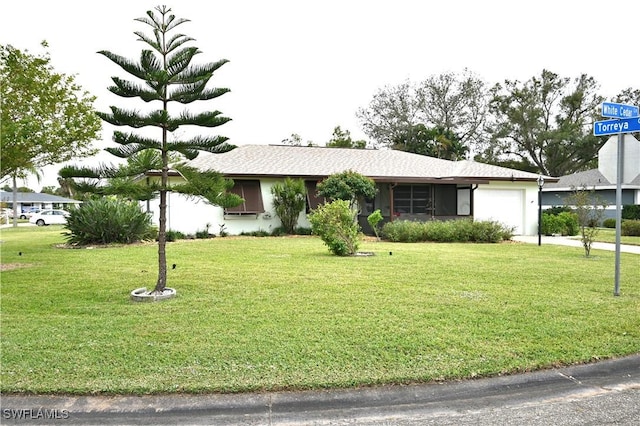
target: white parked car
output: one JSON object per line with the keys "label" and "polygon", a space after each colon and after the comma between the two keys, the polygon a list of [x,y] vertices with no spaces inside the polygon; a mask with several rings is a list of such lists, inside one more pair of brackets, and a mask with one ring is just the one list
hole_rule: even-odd
{"label": "white parked car", "polygon": [[34,214],[29,218],[29,222],[36,225],[41,226],[55,224],[66,224],[66,219],[69,213],[63,210],[51,209],[47,209]]}
{"label": "white parked car", "polygon": [[27,219],[34,215],[35,214],[40,212],[44,209],[38,208],[30,208],[26,210],[19,214],[19,218],[22,219]]}

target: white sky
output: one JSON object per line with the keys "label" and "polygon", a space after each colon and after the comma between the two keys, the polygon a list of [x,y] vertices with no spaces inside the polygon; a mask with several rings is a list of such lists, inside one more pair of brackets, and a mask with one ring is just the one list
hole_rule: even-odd
{"label": "white sky", "polygon": [[[192,20],[178,28],[180,32],[197,39],[193,44],[202,51],[198,63],[226,58],[230,61],[215,74],[211,84],[232,90],[208,105],[234,120],[218,128],[216,133],[229,137],[232,144],[279,143],[293,133],[321,145],[328,141],[336,125],[350,131],[354,139],[366,139],[355,116],[358,108],[367,106],[379,88],[408,80],[417,81],[445,72],[462,72],[465,67],[492,85],[505,79],[525,81],[546,69],[571,79],[585,72],[600,83],[602,96],[611,97],[628,87],[640,87],[637,19],[640,15],[640,0],[618,0],[611,3],[591,1],[547,0],[506,1],[494,0],[429,1],[425,0],[270,0],[183,0],[168,4],[176,16]],[[147,31],[148,26],[133,20],[162,2],[143,0],[112,0],[108,2],[57,0],[4,1],[0,13],[0,43],[41,54],[40,41],[47,39],[55,71],[76,75],[76,81],[97,98],[96,107],[104,111],[111,105],[136,108],[106,90],[112,76],[128,77],[121,69],[96,51],[107,50],[137,60],[144,45],[132,31]],[[45,168],[42,182],[26,182],[33,190],[45,185],[57,185],[55,179],[60,165]],[[113,128],[104,125],[103,141],[110,141]],[[99,160],[114,161],[115,157],[102,153]],[[96,141],[96,147],[104,148],[108,142]]]}

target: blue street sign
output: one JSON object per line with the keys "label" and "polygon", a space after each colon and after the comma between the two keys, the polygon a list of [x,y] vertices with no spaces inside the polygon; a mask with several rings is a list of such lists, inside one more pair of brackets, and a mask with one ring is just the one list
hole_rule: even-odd
{"label": "blue street sign", "polygon": [[625,133],[640,132],[640,117],[633,117],[635,118],[630,118],[615,120],[598,121],[594,122],[593,134],[596,136],[612,135],[614,134]]}
{"label": "blue street sign", "polygon": [[637,106],[623,104],[603,102],[602,106],[602,110],[601,114],[603,117],[614,118],[629,118],[638,117],[640,112]]}

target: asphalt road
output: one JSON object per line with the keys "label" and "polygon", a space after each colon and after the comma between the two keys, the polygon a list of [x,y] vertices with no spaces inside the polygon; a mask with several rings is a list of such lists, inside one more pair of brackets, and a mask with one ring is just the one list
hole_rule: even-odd
{"label": "asphalt road", "polygon": [[628,357],[589,364],[516,375],[465,381],[403,386],[389,386],[342,390],[237,394],[144,396],[140,397],[119,396],[109,397],[32,396],[6,395],[0,400],[1,424],[122,425],[519,425],[640,425],[640,354]]}

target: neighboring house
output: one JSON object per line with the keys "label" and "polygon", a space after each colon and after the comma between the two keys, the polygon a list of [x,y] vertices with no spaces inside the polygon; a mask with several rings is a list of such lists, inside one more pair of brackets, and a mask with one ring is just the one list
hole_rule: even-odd
{"label": "neighboring house", "polygon": [[[499,221],[513,228],[516,234],[533,235],[537,233],[538,186],[536,174],[469,161],[450,161],[394,150],[373,150],[273,145],[245,145],[223,154],[202,154],[188,164],[199,169],[216,171],[236,182],[233,191],[245,199],[242,205],[229,209],[211,206],[200,200],[186,198],[179,194],[168,194],[168,229],[191,233],[208,228],[211,233],[218,233],[222,225],[229,234],[258,231],[271,232],[281,224],[274,210],[270,188],[287,177],[304,179],[307,187],[307,208],[299,217],[298,226],[310,227],[306,214],[323,201],[316,196],[316,185],[329,175],[351,170],[375,180],[378,191],[376,197],[362,205],[359,220],[366,232],[368,228],[366,217],[376,209],[380,209],[385,221],[400,220],[440,220],[464,218]],[[158,220],[158,202],[150,202],[156,224]],[[545,177],[548,182],[556,178]]]}
{"label": "neighboring house", "polygon": [[[569,205],[567,198],[575,189],[581,189],[594,190],[598,198],[607,204],[605,218],[615,218],[617,175],[617,155],[618,137],[614,136],[609,139],[598,152],[598,168],[560,177],[558,182],[543,186],[542,203],[544,207],[560,206]],[[621,182],[622,196],[622,205],[640,205],[640,142],[631,135],[624,135],[622,178]]]}
{"label": "neighboring house", "polygon": [[[43,193],[17,192],[16,195],[16,203],[18,207],[18,213],[20,214],[30,209],[38,208],[41,209],[67,209],[71,206],[80,204],[81,201],[66,198],[54,195]],[[13,209],[13,192],[0,191],[0,200],[5,208]]]}

